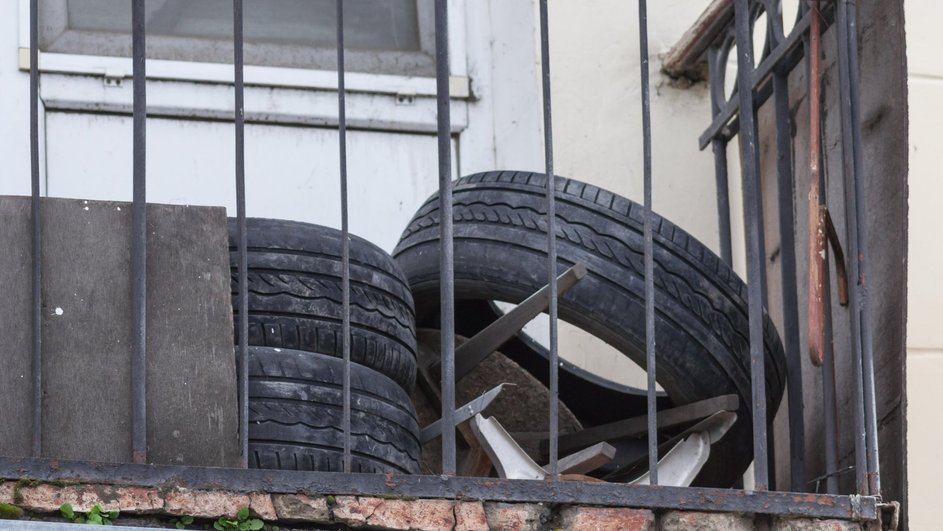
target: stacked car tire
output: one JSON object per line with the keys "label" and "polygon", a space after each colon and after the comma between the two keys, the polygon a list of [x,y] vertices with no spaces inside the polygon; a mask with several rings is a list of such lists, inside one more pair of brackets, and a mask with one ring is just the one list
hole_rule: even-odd
{"label": "stacked car tire", "polygon": [[[250,465],[263,468],[342,471],[343,439],[342,293],[341,232],[329,228],[290,221],[251,219],[247,221],[247,285],[239,285],[235,221],[230,223],[234,317],[239,322],[239,295],[245,289],[248,304]],[[406,228],[392,257],[363,239],[350,239],[351,452],[354,472],[418,473],[420,458],[416,413],[408,397],[416,379],[416,325],[435,328],[440,321],[440,214],[437,195],[420,207]],[[658,403],[679,405],[727,394],[739,395],[738,422],[715,447],[696,484],[726,487],[736,483],[752,459],[752,400],[746,284],[706,246],[666,220],[655,215],[653,226],[657,381],[665,391]],[[530,172],[486,172],[465,177],[453,182],[455,324],[458,333],[471,336],[499,317],[495,301],[518,303],[544,286],[548,280],[546,198],[547,176]],[[559,317],[605,341],[644,368],[646,347],[643,248],[643,207],[625,198],[579,181],[555,177],[556,207],[557,275],[576,263],[584,264],[588,274],[559,300]],[[561,399],[586,427],[645,413],[645,393],[604,380],[568,363],[561,363]],[[785,389],[784,350],[771,320],[763,318],[767,411],[775,412]],[[547,382],[548,353],[540,344],[521,334],[500,349],[537,378]]]}
{"label": "stacked car tire", "polygon": [[[239,285],[237,232],[236,220],[230,220],[230,248],[236,344],[239,344],[239,296],[244,288],[248,296],[249,392],[249,465],[260,468],[329,471],[343,471],[344,432],[342,426],[344,365],[342,343],[343,307],[342,270],[342,242],[340,230],[290,220],[247,219],[247,285]],[[353,472],[418,473],[420,455],[416,414],[408,395],[416,378],[416,335],[413,299],[405,278],[389,255],[368,241],[350,236],[350,260],[351,457]]]}

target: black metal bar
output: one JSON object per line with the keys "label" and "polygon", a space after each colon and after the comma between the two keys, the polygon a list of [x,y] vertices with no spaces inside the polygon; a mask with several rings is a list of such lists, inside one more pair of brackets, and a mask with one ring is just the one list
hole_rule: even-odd
{"label": "black metal bar", "polygon": [[336,0],[336,11],[338,98],[338,119],[340,187],[342,244],[342,297],[343,315],[341,344],[344,363],[343,370],[343,410],[342,414],[343,446],[343,461],[344,471],[348,473],[352,472],[351,441],[351,427],[350,334],[350,241],[349,232],[346,128],[345,72],[343,0]]}
{"label": "black metal bar", "polygon": [[[714,161],[716,197],[717,204],[719,244],[721,257],[728,266],[732,266],[732,245],[730,212],[727,150],[728,140],[716,136],[711,142]],[[726,64],[721,45],[711,47],[708,51],[709,79],[711,102],[711,116],[716,117],[721,111],[722,105],[727,99],[722,81],[725,74]]]}
{"label": "black metal bar", "polygon": [[39,149],[39,83],[38,44],[39,23],[38,18],[38,0],[31,0],[30,5],[30,148],[31,194],[32,250],[32,379],[32,430],[31,451],[33,457],[40,457],[42,453],[42,276],[42,248]]}
{"label": "black metal bar", "polygon": [[727,159],[727,141],[717,138],[712,141],[712,149],[714,158],[718,220],[718,227],[720,250],[720,256],[728,266],[732,266],[732,251],[728,172]]}
{"label": "black metal bar", "polygon": [[876,398],[874,375],[874,360],[869,288],[869,243],[867,219],[865,215],[866,205],[865,182],[863,156],[863,144],[861,135],[857,28],[857,10],[855,1],[844,0],[847,6],[847,28],[849,89],[851,98],[851,107],[852,143],[854,166],[854,193],[855,197],[854,222],[857,226],[857,252],[849,252],[853,259],[857,258],[857,275],[853,276],[859,295],[859,311],[863,372],[863,398],[865,409],[866,447],[868,471],[868,481],[870,493],[876,496],[881,496],[880,470],[877,425]]}
{"label": "black metal bar", "polygon": [[557,262],[556,239],[555,178],[553,162],[551,82],[550,75],[549,28],[547,0],[539,0],[540,19],[541,53],[545,169],[547,179],[546,191],[547,209],[548,282],[550,299],[549,308],[549,349],[550,353],[549,370],[549,441],[549,467],[550,477],[556,479],[558,475],[558,428],[559,364],[558,341],[558,292],[555,280]]}
{"label": "black metal bar", "polygon": [[773,77],[776,131],[778,200],[782,294],[783,327],[787,369],[790,465],[790,479],[793,492],[802,492],[806,491],[805,466],[805,437],[802,368],[802,355],[800,347],[797,271],[795,241],[794,196],[791,131],[788,89],[788,71],[781,68],[775,71]]}
{"label": "black metal bar", "polygon": [[[849,249],[849,268],[852,279],[859,279],[858,243],[856,211],[858,207],[855,191],[855,174],[853,121],[854,109],[852,101],[851,87],[854,82],[850,75],[848,38],[847,1],[839,0],[837,10],[837,28],[840,104],[846,229],[846,238]],[[868,469],[866,450],[866,430],[864,396],[862,372],[862,352],[860,322],[860,292],[856,281],[849,291],[853,383],[855,463],[856,485],[859,494],[869,494]]]}
{"label": "black metal bar", "polygon": [[246,222],[245,163],[244,106],[244,67],[243,0],[233,0],[234,40],[235,136],[235,160],[238,242],[239,312],[239,336],[238,355],[239,367],[238,374],[240,443],[243,467],[248,467],[248,305],[247,227]]}
{"label": "black metal bar", "polygon": [[[838,474],[838,450],[837,446],[838,428],[838,413],[836,391],[835,360],[832,340],[833,336],[831,309],[831,293],[829,288],[823,291],[825,343],[823,371],[823,393],[825,457],[826,487],[826,493],[835,494],[839,493]],[[828,263],[827,258],[828,248],[826,248],[825,278],[828,278]]]}
{"label": "black metal bar", "polygon": [[101,484],[149,486],[159,488],[171,485],[184,485],[190,490],[221,489],[237,492],[304,493],[314,494],[395,496],[538,503],[576,503],[592,505],[764,514],[801,517],[835,518],[872,521],[877,518],[877,499],[869,496],[839,496],[769,492],[747,492],[729,489],[687,488],[570,481],[533,481],[441,476],[364,474],[347,474],[253,469],[249,470],[182,466],[92,463],[26,458],[0,458],[0,478],[16,481],[20,479],[55,482],[74,481]]}
{"label": "black metal bar", "polygon": [[147,244],[146,217],[146,102],[145,39],[145,0],[133,0],[132,5],[133,113],[133,178],[131,280],[132,314],[132,344],[133,352],[131,364],[132,386],[132,462],[144,464],[147,460],[146,390],[146,248]]}
{"label": "black metal bar", "polygon": [[643,144],[644,216],[643,222],[645,286],[645,328],[646,350],[647,392],[647,420],[649,473],[651,485],[658,485],[658,451],[656,385],[656,353],[654,283],[652,192],[652,169],[649,64],[647,5],[646,0],[638,0],[639,17],[640,64]]}
{"label": "black metal bar", "polygon": [[454,261],[451,170],[451,128],[449,82],[448,19],[448,0],[435,0],[436,65],[437,116],[440,216],[440,252],[441,360],[441,400],[443,429],[442,440],[442,473],[453,476],[456,472],[456,443],[454,426],[455,394],[455,336]]}
{"label": "black metal bar", "polygon": [[[761,248],[762,226],[759,165],[758,160],[754,91],[740,89],[738,93],[741,128],[739,133],[744,195],[744,208],[747,242],[748,294],[751,370],[753,438],[755,489],[761,491],[769,488],[769,468],[767,458],[767,421],[765,383],[765,364],[763,338],[763,280],[764,256]],[[735,12],[738,58],[738,85],[742,87],[752,87],[754,71],[750,5],[749,0],[735,0]]]}
{"label": "black metal bar", "polygon": [[[478,333],[456,348],[456,360],[455,377],[458,382],[524,327],[528,323],[549,307],[549,286],[545,286],[517,305],[514,309],[503,315]],[[562,295],[578,283],[587,273],[585,266],[581,263],[577,263],[556,278],[558,294]],[[433,373],[438,373],[440,369],[438,363],[432,363],[428,369]]]}
{"label": "black metal bar", "polygon": [[[756,72],[750,85],[756,93],[756,105],[760,107],[772,94],[771,81],[770,77],[773,71],[780,66],[789,71],[803,58],[803,51],[801,47],[802,37],[810,25],[811,17],[807,12],[790,33],[756,68]],[[731,98],[722,108],[721,112],[715,115],[711,125],[699,136],[699,147],[704,150],[714,138],[721,137],[729,139],[736,133],[739,127],[736,122],[739,106],[737,98]],[[827,27],[832,11],[823,9],[823,27]]]}

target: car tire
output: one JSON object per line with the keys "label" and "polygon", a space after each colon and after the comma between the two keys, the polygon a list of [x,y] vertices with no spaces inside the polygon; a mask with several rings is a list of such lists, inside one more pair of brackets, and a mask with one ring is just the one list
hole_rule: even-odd
{"label": "car tire", "polygon": [[[249,344],[301,350],[339,357],[343,356],[341,345],[343,311],[341,232],[333,228],[292,221],[251,218],[247,220],[248,301]],[[416,376],[416,338],[413,300],[404,276],[390,256],[378,247],[356,236],[350,236],[350,308],[351,327],[350,350],[351,360],[388,376],[408,391],[412,389]],[[239,285],[236,219],[229,219],[234,319],[238,323]]]}
{"label": "car tire", "polygon": [[[739,421],[716,446],[697,483],[728,487],[739,480],[752,459],[751,379],[746,285],[724,262],[700,242],[657,214],[653,223],[654,240],[657,365],[656,378],[672,401],[679,405],[734,392],[740,396]],[[589,274],[559,299],[559,317],[611,344],[643,368],[646,360],[643,249],[643,206],[610,192],[575,180],[555,177],[557,254],[556,275],[578,262],[585,264]],[[518,303],[547,283],[546,175],[537,173],[508,171],[473,174],[453,182],[455,295],[458,300],[478,299]],[[439,197],[433,196],[417,211],[393,253],[412,289],[420,323],[439,314]],[[773,419],[785,388],[784,350],[772,322],[764,315],[765,386],[769,422]]]}
{"label": "car tire", "polygon": [[[313,471],[343,471],[344,432],[342,428],[343,384],[343,360],[315,353],[269,347],[249,347],[249,465],[254,468]],[[419,428],[414,407],[402,387],[383,375],[366,367],[351,362],[351,450],[352,472],[414,474],[419,472],[420,455]]]}

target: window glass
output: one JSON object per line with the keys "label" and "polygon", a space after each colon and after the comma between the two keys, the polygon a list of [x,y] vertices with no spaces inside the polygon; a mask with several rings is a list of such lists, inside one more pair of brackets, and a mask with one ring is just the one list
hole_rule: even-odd
{"label": "window glass", "polygon": [[[345,0],[345,43],[349,71],[413,75],[430,75],[434,74],[432,19],[432,2],[428,0]],[[250,65],[329,69],[336,68],[336,0],[244,0],[245,62]],[[149,58],[206,62],[232,62],[232,0],[148,0],[146,4],[147,52]],[[130,56],[130,24],[131,10],[129,0],[41,0],[41,11],[44,15],[41,40],[44,51],[87,55]]]}
{"label": "window glass", "polygon": [[[246,41],[289,44],[317,47],[333,47],[336,42],[336,15],[335,0],[244,0],[244,30]],[[353,49],[420,51],[420,43],[416,0],[345,0],[345,45]],[[232,0],[150,0],[147,4],[147,28],[149,35],[223,39],[232,37]],[[130,2],[126,0],[68,0],[68,27],[75,30],[125,32],[130,31]]]}

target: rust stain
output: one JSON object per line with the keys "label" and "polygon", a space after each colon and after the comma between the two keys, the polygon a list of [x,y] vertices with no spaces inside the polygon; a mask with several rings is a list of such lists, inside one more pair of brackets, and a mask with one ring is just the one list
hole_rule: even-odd
{"label": "rust stain", "polygon": [[826,506],[831,507],[835,505],[834,498],[819,496],[812,494],[806,495],[796,495],[792,497],[792,500],[797,503],[809,503],[821,506]]}

